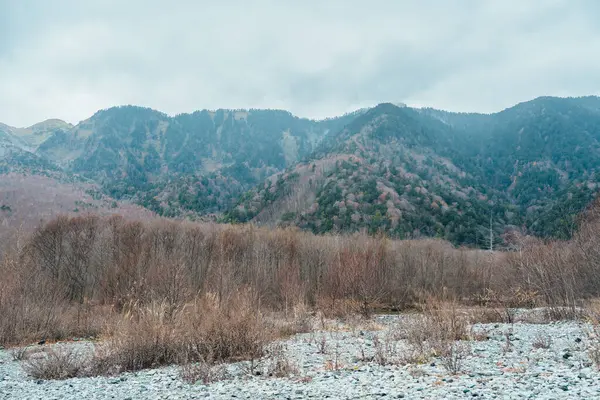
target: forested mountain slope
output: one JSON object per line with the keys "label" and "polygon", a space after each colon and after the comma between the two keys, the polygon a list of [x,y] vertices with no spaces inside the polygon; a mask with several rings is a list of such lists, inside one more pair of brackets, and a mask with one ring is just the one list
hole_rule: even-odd
{"label": "forested mountain slope", "polygon": [[521,229],[544,236],[568,237],[576,225],[575,216],[591,199],[597,187],[600,156],[600,100],[595,97],[576,99],[538,98],[495,114],[460,114],[428,109],[415,109],[382,104],[357,117],[341,131],[329,134],[313,154],[309,162],[289,169],[246,195],[226,217],[232,221],[253,221],[271,224],[295,224],[318,232],[367,230],[373,233],[383,231],[397,237],[434,236],[443,237],[456,243],[486,246],[489,239],[490,221],[497,239],[507,229]]}
{"label": "forested mountain slope", "polygon": [[432,109],[418,109],[385,103],[336,118],[317,121],[298,117],[282,110],[204,110],[172,117],[152,109],[130,106],[116,107],[100,111],[75,126],[53,119],[21,130],[0,124],[0,172],[48,176],[59,181],[92,183],[111,198],[135,202],[163,216],[219,219],[229,222],[249,222],[270,225],[294,225],[320,233],[365,230],[372,233],[384,232],[395,237],[437,236],[461,244],[489,247],[490,225],[498,242],[506,230],[517,229],[542,236],[568,237],[576,226],[576,216],[596,194],[600,161],[600,98],[592,96],[579,98],[541,97],[493,114],[454,113]]}
{"label": "forested mountain slope", "polygon": [[235,198],[255,184],[310,154],[326,133],[340,129],[352,115],[318,122],[295,117],[288,112],[275,110],[232,110],[202,111],[170,117],[154,110],[130,106],[101,110],[69,131],[60,131],[40,145],[38,153],[73,172],[95,180],[103,186],[109,194],[117,198],[131,198],[159,213],[169,216],[215,212],[228,207]]}

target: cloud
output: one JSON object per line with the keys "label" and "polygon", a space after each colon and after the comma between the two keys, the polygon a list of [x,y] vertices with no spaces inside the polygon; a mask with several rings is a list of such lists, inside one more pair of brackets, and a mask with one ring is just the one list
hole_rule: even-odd
{"label": "cloud", "polygon": [[148,106],[172,114],[204,108],[284,108],[302,116],[325,117],[386,101],[430,106],[459,111],[494,111],[540,95],[583,95],[600,93],[600,31],[594,19],[600,8],[594,0],[484,1],[466,0],[444,1],[348,0],[285,2],[272,0],[174,1],[59,0],[55,2],[24,0],[18,2],[0,0],[0,121],[23,127],[47,118],[61,118],[75,123],[90,116],[98,109],[123,104]]}

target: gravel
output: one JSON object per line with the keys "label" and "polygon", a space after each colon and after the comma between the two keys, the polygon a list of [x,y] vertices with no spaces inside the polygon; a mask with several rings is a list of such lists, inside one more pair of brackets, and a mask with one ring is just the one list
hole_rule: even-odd
{"label": "gravel", "polygon": [[[549,399],[600,398],[600,374],[587,355],[589,326],[579,322],[557,322],[548,324],[477,324],[472,329],[485,333],[489,340],[470,342],[471,352],[465,359],[461,374],[453,375],[447,372],[439,359],[433,359],[424,364],[384,365],[368,361],[377,351],[392,343],[395,347],[385,350],[390,359],[397,360],[407,353],[406,345],[402,340],[392,342],[385,330],[326,331],[302,334],[281,342],[286,358],[298,369],[294,375],[284,378],[269,377],[269,367],[273,362],[271,358],[259,363],[251,375],[248,363],[227,364],[229,379],[208,384],[187,384],[181,378],[179,368],[175,366],[124,374],[114,377],[75,378],[62,381],[43,381],[30,378],[24,372],[20,361],[13,361],[9,351],[0,350],[0,399],[287,399],[325,398],[338,399],[402,398],[413,399]],[[384,326],[397,326],[402,316],[380,316],[377,322]],[[532,345],[541,337],[551,338],[549,348],[536,348]],[[90,343],[72,343],[68,346],[92,347]],[[507,334],[511,341],[507,345]]]}

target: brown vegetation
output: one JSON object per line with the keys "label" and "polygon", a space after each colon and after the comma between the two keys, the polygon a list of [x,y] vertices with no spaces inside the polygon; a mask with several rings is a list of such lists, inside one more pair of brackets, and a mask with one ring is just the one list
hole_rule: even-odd
{"label": "brown vegetation", "polygon": [[42,338],[59,339],[74,335],[81,336],[98,335],[104,322],[98,320],[98,316],[125,312],[133,304],[139,307],[155,303],[163,304],[166,314],[170,315],[207,294],[213,295],[218,305],[245,287],[251,295],[250,302],[258,308],[291,313],[297,305],[320,306],[325,314],[360,312],[367,315],[379,307],[398,309],[410,307],[425,295],[451,294],[457,298],[471,298],[489,286],[493,262],[490,256],[452,248],[446,243],[434,240],[401,242],[359,235],[344,237],[314,235],[293,230],[269,230],[252,227],[186,223],[158,219],[147,222],[129,221],[117,216],[107,218],[61,216],[38,228],[21,250],[5,257],[1,266],[3,279],[0,285],[0,309],[5,317],[0,332],[0,343],[15,343]]}
{"label": "brown vegetation", "polygon": [[203,384],[207,384],[226,379],[228,374],[222,365],[216,365],[206,362],[198,362],[196,363],[190,363],[182,365],[181,368],[180,374],[183,381],[190,384],[194,384],[201,381]]}
{"label": "brown vegetation", "polygon": [[470,351],[470,345],[466,341],[470,338],[468,317],[458,311],[458,306],[455,302],[443,303],[433,299],[426,303],[422,314],[415,317],[406,330],[406,339],[409,347],[412,351],[410,355],[411,359],[426,360],[431,356],[439,357],[442,366],[455,375],[462,369],[462,361]]}
{"label": "brown vegetation", "polygon": [[39,379],[67,379],[83,375],[87,364],[87,359],[72,349],[64,348],[58,348],[56,349],[49,349],[35,357],[30,357],[24,361],[24,368],[27,373],[34,378]]}
{"label": "brown vegetation", "polygon": [[150,211],[140,206],[121,201],[117,201],[107,196],[103,195],[97,185],[76,181],[70,183],[68,178],[59,172],[56,177],[52,171],[48,171],[48,176],[43,175],[16,173],[0,173],[0,258],[4,250],[3,244],[15,240],[15,236],[24,236],[40,225],[42,221],[49,221],[60,215],[82,215],[92,213],[106,216],[118,213],[127,215],[129,219],[150,219],[154,214]]}
{"label": "brown vegetation", "polygon": [[[511,307],[547,306],[559,313],[578,313],[583,301],[600,296],[600,247],[598,242],[600,202],[587,212],[581,228],[572,241],[545,243],[529,238],[514,238],[513,253],[496,253],[459,249],[439,240],[398,241],[363,235],[341,236],[318,236],[292,229],[264,229],[255,227],[189,223],[159,219],[135,221],[116,216],[58,217],[34,231],[30,238],[7,250],[0,264],[0,344],[5,345],[79,337],[103,337],[103,344],[94,358],[93,369],[100,373],[109,373],[175,363],[189,365],[236,360],[255,360],[262,355],[265,343],[276,333],[287,335],[310,330],[309,314],[316,310],[322,318],[354,313],[367,317],[374,312],[403,310],[425,304],[425,315],[411,335],[427,332],[429,337],[409,337],[416,347],[438,340],[431,351],[447,360],[447,369],[457,371],[464,350],[456,348],[455,340],[468,337],[471,319],[512,322]],[[263,312],[276,312],[293,321],[280,327],[263,317]],[[465,319],[455,305],[483,306]],[[445,334],[437,339],[431,332]]]}

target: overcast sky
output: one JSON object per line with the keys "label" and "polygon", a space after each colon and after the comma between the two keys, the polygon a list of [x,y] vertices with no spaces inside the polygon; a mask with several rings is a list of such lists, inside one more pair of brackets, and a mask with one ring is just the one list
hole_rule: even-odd
{"label": "overcast sky", "polygon": [[149,0],[0,0],[0,121],[15,126],[27,126],[48,118],[60,118],[74,123],[87,118],[99,109],[122,104],[144,105],[172,114],[207,108],[283,108],[303,117],[328,117],[383,102],[396,102],[460,111],[492,112],[541,95],[577,96],[600,93],[600,2],[593,0],[404,1],[400,0],[280,0],[274,1],[196,0],[162,1]]}

